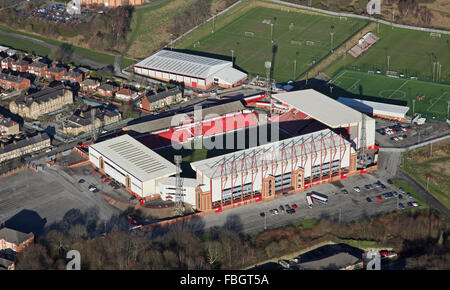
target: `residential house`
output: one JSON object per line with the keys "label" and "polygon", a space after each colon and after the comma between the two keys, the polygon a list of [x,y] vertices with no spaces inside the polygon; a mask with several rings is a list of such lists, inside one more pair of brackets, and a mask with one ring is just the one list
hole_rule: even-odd
{"label": "residential house", "polygon": [[100,83],[92,79],[85,79],[84,81],[80,83],[80,86],[81,90],[86,91],[95,91],[100,85]]}
{"label": "residential house", "polygon": [[31,83],[29,79],[24,78],[17,76],[10,75],[8,74],[0,73],[0,86],[5,89],[7,90],[11,89],[16,90],[22,90],[27,89],[30,87]]}
{"label": "residential house", "polygon": [[161,109],[172,104],[180,102],[182,99],[182,91],[178,87],[174,87],[176,88],[169,89],[159,92],[155,92],[153,91],[143,98],[140,105],[141,108],[148,111],[153,111]]}
{"label": "residential house", "polygon": [[[8,144],[0,143],[0,163],[8,160],[20,157],[27,154],[31,154],[51,147],[51,142],[49,136],[45,133],[39,133],[38,135],[31,137],[27,137],[24,139],[18,141],[14,140],[12,143]],[[1,242],[1,230],[0,232],[0,244]]]}
{"label": "residential house", "polygon": [[136,92],[126,88],[123,88],[116,92],[115,97],[116,98],[127,102],[136,100],[138,98],[139,94]]}
{"label": "residential house", "polygon": [[9,117],[7,118],[0,114],[0,131],[1,135],[14,135],[19,133],[20,132],[20,128],[18,123],[14,121],[10,118]]}
{"label": "residential house", "polygon": [[66,74],[62,76],[62,80],[71,82],[72,83],[81,83],[83,80],[83,74],[75,71],[73,70],[71,70],[66,73]]}
{"label": "residential house", "polygon": [[2,69],[11,69],[12,65],[15,60],[15,59],[11,57],[7,57],[1,60],[1,65]]}
{"label": "residential house", "polygon": [[65,68],[53,65],[47,71],[46,76],[48,79],[56,81],[60,81],[63,80],[63,76],[67,73],[67,70]]}
{"label": "residential house", "polygon": [[27,72],[29,64],[30,63],[26,61],[22,59],[23,60],[18,60],[12,63],[11,66],[11,70],[22,73]]}
{"label": "residential house", "polygon": [[119,112],[113,111],[103,108],[93,108],[87,111],[74,114],[69,118],[68,118],[63,126],[63,130],[65,134],[73,135],[76,136],[83,133],[87,132],[92,131],[92,114],[94,114],[95,120],[95,129],[100,128],[113,123],[117,122],[121,120],[121,116]]}
{"label": "residential house", "polygon": [[30,244],[34,241],[34,237],[33,233],[25,233],[12,229],[6,227],[0,228],[0,250],[11,249],[16,252],[21,252],[26,246]]}
{"label": "residential house", "polygon": [[115,93],[118,89],[117,87],[110,84],[103,84],[97,88],[97,93],[100,95],[107,97],[113,97]]}
{"label": "residential house", "polygon": [[9,104],[9,108],[12,113],[17,114],[24,118],[37,119],[42,115],[56,111],[63,108],[65,106],[73,103],[73,94],[71,90],[62,85],[55,87],[47,87],[40,91],[36,93],[29,95],[24,95],[20,96]]}
{"label": "residential house", "polygon": [[28,66],[28,73],[33,74],[39,77],[45,77],[47,73],[48,67],[48,65],[44,63],[39,61],[35,61]]}

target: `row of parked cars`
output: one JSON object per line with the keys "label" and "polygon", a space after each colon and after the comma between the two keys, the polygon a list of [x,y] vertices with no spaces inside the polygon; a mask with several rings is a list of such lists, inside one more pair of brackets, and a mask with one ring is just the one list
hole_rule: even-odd
{"label": "row of parked cars", "polygon": [[396,124],[398,125],[387,126],[389,127],[381,128],[377,129],[376,131],[382,135],[393,135],[400,132],[406,132],[412,129],[409,127],[404,127],[400,124]]}
{"label": "row of parked cars", "polygon": [[[269,210],[269,213],[272,215],[278,215],[280,212],[283,213],[285,212],[289,214],[294,214],[295,212],[298,207],[295,203],[291,205],[287,204],[285,206],[281,205],[277,208]],[[265,212],[261,212],[260,215],[261,217],[265,217]]]}

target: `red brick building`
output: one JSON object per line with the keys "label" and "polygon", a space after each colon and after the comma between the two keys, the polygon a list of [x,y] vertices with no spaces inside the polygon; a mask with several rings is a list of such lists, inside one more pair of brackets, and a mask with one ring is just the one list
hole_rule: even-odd
{"label": "red brick building", "polygon": [[16,76],[0,73],[0,86],[5,89],[9,89],[20,90],[26,89],[30,87],[31,83],[29,79],[23,78]]}
{"label": "red brick building", "polygon": [[10,57],[8,57],[4,58],[1,62],[1,65],[2,69],[11,69],[12,64],[15,60],[14,59]]}
{"label": "red brick building", "polygon": [[83,74],[76,72],[72,70],[66,73],[66,74],[62,76],[62,80],[69,81],[73,83],[81,83],[83,80]]}
{"label": "red brick building", "polygon": [[11,64],[11,70],[22,73],[27,72],[29,64],[27,61],[23,60],[17,60]]}
{"label": "red brick building", "polygon": [[34,235],[31,233],[25,233],[5,227],[0,230],[0,250],[11,249],[16,252],[21,252],[27,245],[31,244],[34,240]]}
{"label": "red brick building", "polygon": [[104,84],[97,88],[97,94],[108,97],[113,97],[115,93],[118,89],[117,87],[110,84]]}
{"label": "red brick building", "polygon": [[67,71],[66,69],[62,67],[58,67],[54,65],[50,68],[49,68],[46,74],[46,77],[51,80],[59,81],[63,80],[64,75],[66,75]]}
{"label": "red brick building", "polygon": [[27,72],[31,74],[33,74],[39,77],[45,77],[47,73],[48,67],[48,65],[44,63],[38,61],[32,62],[34,63],[29,64]]}

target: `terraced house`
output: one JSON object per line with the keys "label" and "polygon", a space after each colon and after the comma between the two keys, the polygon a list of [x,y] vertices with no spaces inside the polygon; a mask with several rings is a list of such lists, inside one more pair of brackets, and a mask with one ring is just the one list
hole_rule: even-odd
{"label": "terraced house", "polygon": [[65,122],[63,126],[63,130],[65,134],[74,135],[76,136],[83,133],[88,132],[92,130],[92,109],[95,113],[95,128],[100,128],[113,123],[117,122],[121,120],[121,116],[119,112],[115,112],[110,110],[98,108],[93,108],[87,111],[74,114]]}
{"label": "terraced house", "polygon": [[42,115],[56,111],[63,108],[65,106],[73,103],[73,94],[71,90],[62,85],[53,88],[47,87],[40,91],[36,93],[29,95],[22,95],[20,96],[9,104],[9,108],[12,113],[20,115],[21,117],[36,120]]}
{"label": "terraced house", "polygon": [[141,108],[148,111],[152,111],[161,109],[172,104],[179,103],[182,99],[182,94],[181,90],[177,87],[169,89],[159,92],[152,92],[142,99],[141,104]]}
{"label": "terraced house", "polygon": [[6,145],[2,143],[0,146],[0,163],[8,160],[20,157],[24,155],[29,154],[43,150],[47,149],[47,148],[51,147],[51,142],[49,137],[46,133],[40,134],[32,137],[28,137],[24,139],[19,141],[15,141],[12,143]]}
{"label": "terraced house", "polygon": [[0,114],[0,131],[1,135],[14,135],[19,133],[20,131],[19,124],[11,119],[11,118],[4,117],[4,116]]}
{"label": "terraced house", "polygon": [[7,74],[1,73],[0,74],[0,85],[3,89],[10,90],[8,89],[21,90],[26,89],[30,87],[31,83],[29,79],[24,78]]}

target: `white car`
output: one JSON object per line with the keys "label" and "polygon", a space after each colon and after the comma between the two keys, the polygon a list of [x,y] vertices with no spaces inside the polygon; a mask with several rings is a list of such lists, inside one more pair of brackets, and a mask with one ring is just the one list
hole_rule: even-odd
{"label": "white car", "polygon": [[414,207],[418,207],[420,205],[416,202],[412,202],[412,204]]}
{"label": "white car", "polygon": [[356,192],[360,192],[360,187],[356,186],[353,188]]}

